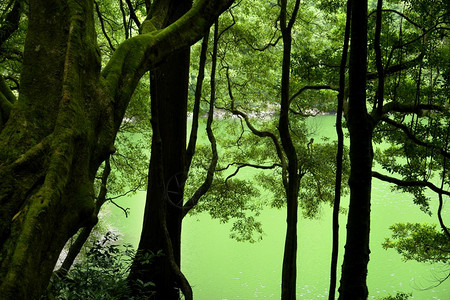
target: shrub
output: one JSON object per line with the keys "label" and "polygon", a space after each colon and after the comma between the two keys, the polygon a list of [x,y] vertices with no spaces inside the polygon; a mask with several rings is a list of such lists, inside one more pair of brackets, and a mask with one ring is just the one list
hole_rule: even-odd
{"label": "shrub", "polygon": [[83,299],[148,299],[152,296],[149,287],[155,285],[151,282],[133,282],[134,296],[132,296],[127,277],[132,262],[134,258],[141,260],[141,263],[151,263],[154,257],[163,255],[160,250],[157,254],[149,253],[137,254],[130,244],[117,245],[118,236],[111,232],[107,232],[103,238],[95,242],[81,261],[73,266],[65,277],[61,277],[55,274],[52,278],[46,293],[40,299],[66,299],[68,300]]}

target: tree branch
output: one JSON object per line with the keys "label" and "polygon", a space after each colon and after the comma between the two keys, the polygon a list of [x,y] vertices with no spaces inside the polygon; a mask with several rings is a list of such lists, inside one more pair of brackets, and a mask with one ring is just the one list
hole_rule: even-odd
{"label": "tree branch", "polygon": [[125,0],[126,3],[128,7],[130,13],[130,17],[134,22],[139,29],[141,26],[141,24],[137,16],[136,15],[135,10],[132,5],[131,0]]}
{"label": "tree branch", "polygon": [[[399,64],[391,66],[385,69],[384,70],[384,75],[386,76],[391,75],[403,70],[408,69],[415,66],[421,62],[425,55],[421,52],[417,57],[411,60],[404,63]],[[368,80],[372,80],[377,79],[379,75],[378,72],[372,72],[367,74],[367,78]]]}
{"label": "tree branch", "polygon": [[228,176],[227,177],[225,180],[225,184],[226,184],[228,180],[237,175],[241,168],[247,167],[251,167],[257,169],[262,169],[266,170],[269,169],[273,169],[276,167],[282,167],[281,164],[279,164],[275,163],[270,166],[266,166],[253,164],[245,163],[235,163],[239,165],[238,166],[234,172]]}
{"label": "tree branch", "polygon": [[226,72],[228,89],[229,96],[231,100],[231,109],[229,109],[232,114],[239,116],[244,120],[247,126],[254,135],[261,137],[267,137],[271,139],[276,149],[277,155],[280,160],[282,167],[282,173],[283,183],[286,188],[287,186],[287,179],[286,170],[287,166],[281,145],[276,135],[269,131],[261,131],[255,128],[251,123],[247,114],[235,108],[234,103],[234,98],[231,87],[231,81],[229,75],[229,68],[226,68]]}
{"label": "tree branch", "polygon": [[238,42],[242,40],[253,50],[262,52],[269,48],[269,47],[273,47],[277,45],[277,43],[281,40],[282,36],[280,34],[277,38],[276,36],[278,32],[276,31],[275,30],[269,42],[265,45],[261,47],[256,47],[251,44],[245,37],[240,37],[236,39],[236,42]]}
{"label": "tree branch", "polygon": [[408,187],[414,186],[421,187],[427,187],[436,193],[445,195],[450,196],[450,192],[442,189],[436,186],[433,183],[426,181],[402,180],[397,178],[381,174],[381,173],[374,171],[372,171],[372,177],[376,178],[380,180],[388,182],[393,183],[399,186]]}
{"label": "tree branch", "polygon": [[3,94],[6,99],[7,100],[12,104],[16,102],[16,100],[17,100],[15,96],[12,92],[10,88],[1,74],[0,77],[0,94]]}
{"label": "tree branch", "polygon": [[[449,240],[450,240],[450,234],[449,230],[445,224],[444,223],[442,216],[443,200],[442,193],[439,193],[438,196],[439,200],[439,204],[437,212],[438,219],[441,227],[444,232]],[[443,189],[445,181],[446,176],[447,160],[445,156],[443,159],[442,173],[441,188],[442,189]],[[450,130],[450,128],[447,128],[446,140],[447,144],[445,148],[447,149]]]}
{"label": "tree branch", "polygon": [[196,143],[197,140],[198,122],[200,107],[200,103],[202,92],[202,87],[204,76],[205,66],[207,57],[207,53],[209,34],[209,28],[205,34],[203,38],[200,57],[199,68],[196,85],[194,100],[194,105],[193,110],[191,131],[188,146],[186,152],[186,159],[185,174],[184,178],[187,178],[187,174],[190,168],[193,157],[195,153]]}
{"label": "tree branch", "polygon": [[290,32],[291,31],[296,20],[298,11],[299,11],[299,7],[301,2],[300,0],[296,0],[295,5],[293,11],[293,12],[289,21],[286,29]]}
{"label": "tree branch", "polygon": [[378,85],[376,93],[376,99],[374,103],[377,109],[376,113],[381,116],[383,111],[384,91],[384,86],[385,80],[384,69],[382,61],[382,56],[380,39],[381,35],[382,27],[382,7],[383,3],[382,0],[377,0],[376,20],[375,37],[374,41],[374,45],[376,57],[376,66],[378,81]]}
{"label": "tree branch", "polygon": [[[65,277],[86,241],[89,237],[93,229],[98,222],[98,218],[95,218],[95,222],[90,223],[88,226],[82,228],[80,233],[75,240],[75,242],[71,245],[65,258],[61,266],[58,270],[54,272],[54,275]],[[107,182],[109,175],[111,171],[110,159],[108,157],[105,161],[105,165],[104,169],[102,173],[101,182],[101,187],[96,201],[94,215],[97,217],[100,210],[102,206],[106,200],[107,188]]]}
{"label": "tree branch", "polygon": [[409,113],[413,113],[418,115],[420,117],[425,115],[425,112],[431,110],[441,111],[445,110],[441,106],[432,104],[427,104],[405,103],[400,103],[396,101],[392,101],[383,106],[382,115],[385,115],[391,112]]}
{"label": "tree branch", "polygon": [[212,158],[208,168],[207,175],[203,183],[196,191],[192,197],[187,202],[183,207],[182,213],[183,217],[189,212],[189,210],[195,206],[203,195],[208,191],[212,184],[214,177],[214,173],[217,165],[218,159],[216,140],[213,133],[212,128],[212,124],[214,116],[214,105],[216,98],[216,90],[215,81],[217,61],[218,41],[220,37],[218,29],[219,25],[218,21],[216,19],[214,27],[214,38],[212,59],[211,76],[210,75],[211,89],[208,117],[206,130],[211,146]]}
{"label": "tree branch", "polygon": [[381,120],[403,131],[408,138],[416,144],[427,148],[433,149],[440,153],[443,157],[450,158],[450,153],[446,151],[446,150],[429,143],[420,140],[412,133],[408,127],[402,124],[396,122],[386,117],[382,118],[381,119]]}
{"label": "tree branch", "polygon": [[[420,25],[408,17],[404,14],[396,10],[392,9],[383,9],[380,11],[385,12],[391,12],[396,14],[400,16],[406,20],[413,25],[421,29],[423,29],[423,26]],[[375,13],[378,11],[376,10],[374,10],[367,16],[370,17]]]}
{"label": "tree branch", "polygon": [[119,5],[122,15],[122,19],[125,36],[125,39],[128,39],[129,37],[129,32],[128,23],[126,18],[126,14],[123,3],[123,0],[120,0],[119,3],[121,5]]}
{"label": "tree branch", "polygon": [[102,15],[97,1],[94,1],[96,11],[99,21],[100,21],[101,29],[106,39],[107,40],[110,47],[114,52],[115,50],[115,48],[112,43],[111,40],[108,35],[105,28],[104,23],[103,17]]}

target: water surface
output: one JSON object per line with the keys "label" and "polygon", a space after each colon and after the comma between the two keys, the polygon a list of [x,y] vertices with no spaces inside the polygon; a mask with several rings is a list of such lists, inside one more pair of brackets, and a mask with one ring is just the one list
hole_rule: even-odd
{"label": "water surface", "polygon": [[[284,245],[285,227],[285,210],[266,208],[260,217],[265,234],[262,241],[254,244],[236,241],[229,238],[231,224],[220,224],[217,220],[213,220],[206,214],[187,216],[183,222],[182,245],[182,269],[193,288],[194,298],[200,300],[269,298],[280,299],[281,269]],[[413,299],[450,299],[450,281],[445,282],[439,287],[423,290],[434,285],[437,278],[443,278],[449,269],[440,264],[425,264],[412,261],[404,262],[394,250],[383,250],[380,244],[390,235],[389,226],[397,222],[418,222],[437,223],[436,215],[428,216],[412,203],[410,194],[391,192],[389,184],[374,179],[372,195],[371,252],[368,278],[369,298],[374,299],[398,292],[413,292]],[[327,298],[328,293],[331,244],[331,207],[323,206],[319,220],[299,220],[297,294],[297,299],[312,299]],[[120,211],[112,207],[110,220],[118,227],[123,236],[123,240],[137,246],[141,230],[145,193],[141,192],[120,201],[121,205],[131,208],[131,216],[126,220]],[[317,129],[317,136],[334,136],[334,116],[321,116],[310,123]],[[340,267],[344,248],[346,215],[340,217]],[[442,213],[448,224],[450,221],[447,209]],[[438,197],[434,197],[435,201],[432,206],[432,212],[436,211]],[[343,207],[349,199],[343,199]]]}

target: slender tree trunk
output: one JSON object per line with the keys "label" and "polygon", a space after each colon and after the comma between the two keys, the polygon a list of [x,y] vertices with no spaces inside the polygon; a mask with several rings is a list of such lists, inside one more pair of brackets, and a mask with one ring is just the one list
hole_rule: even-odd
{"label": "slender tree trunk", "polygon": [[281,1],[281,6],[280,21],[282,29],[283,41],[282,75],[281,86],[281,108],[279,120],[279,130],[282,146],[288,160],[288,184],[286,192],[287,210],[287,215],[286,222],[287,224],[282,274],[282,293],[281,297],[283,300],[296,299],[297,261],[297,230],[298,208],[298,199],[300,176],[298,168],[298,164],[297,153],[290,134],[289,125],[289,88],[290,70],[291,48],[292,41],[291,30],[296,18],[300,1],[297,0],[293,14],[289,20],[287,20],[287,1]]}
{"label": "slender tree trunk", "polygon": [[336,170],[335,193],[333,208],[332,227],[333,232],[332,243],[332,253],[330,277],[329,300],[334,300],[335,298],[337,278],[337,266],[339,250],[339,218],[341,194],[342,174],[343,153],[344,143],[344,136],[342,126],[343,105],[345,97],[345,89],[346,85],[345,78],[349,41],[351,13],[351,0],[347,0],[347,12],[346,23],[342,56],[340,67],[340,77],[336,123],[337,142],[336,165]]}
{"label": "slender tree trunk", "polygon": [[355,300],[368,298],[368,291],[366,281],[370,250],[369,249],[370,217],[371,183],[371,172],[373,155],[372,142],[373,123],[367,112],[366,103],[367,44],[367,1],[352,1],[351,24],[351,39],[349,73],[349,106],[347,119],[350,136],[350,156],[351,170],[349,182],[350,188],[350,201],[347,226],[347,235],[339,294],[339,299]]}

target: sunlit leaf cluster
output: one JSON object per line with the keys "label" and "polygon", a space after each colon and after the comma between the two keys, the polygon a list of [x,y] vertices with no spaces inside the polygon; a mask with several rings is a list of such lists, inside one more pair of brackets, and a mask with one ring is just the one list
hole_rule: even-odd
{"label": "sunlit leaf cluster", "polygon": [[448,237],[440,230],[436,229],[435,225],[415,223],[398,223],[391,226],[392,238],[387,238],[383,244],[383,248],[388,249],[395,249],[400,254],[401,254],[404,260],[415,260],[421,262],[435,263],[433,262],[449,263],[450,255],[450,242]]}

